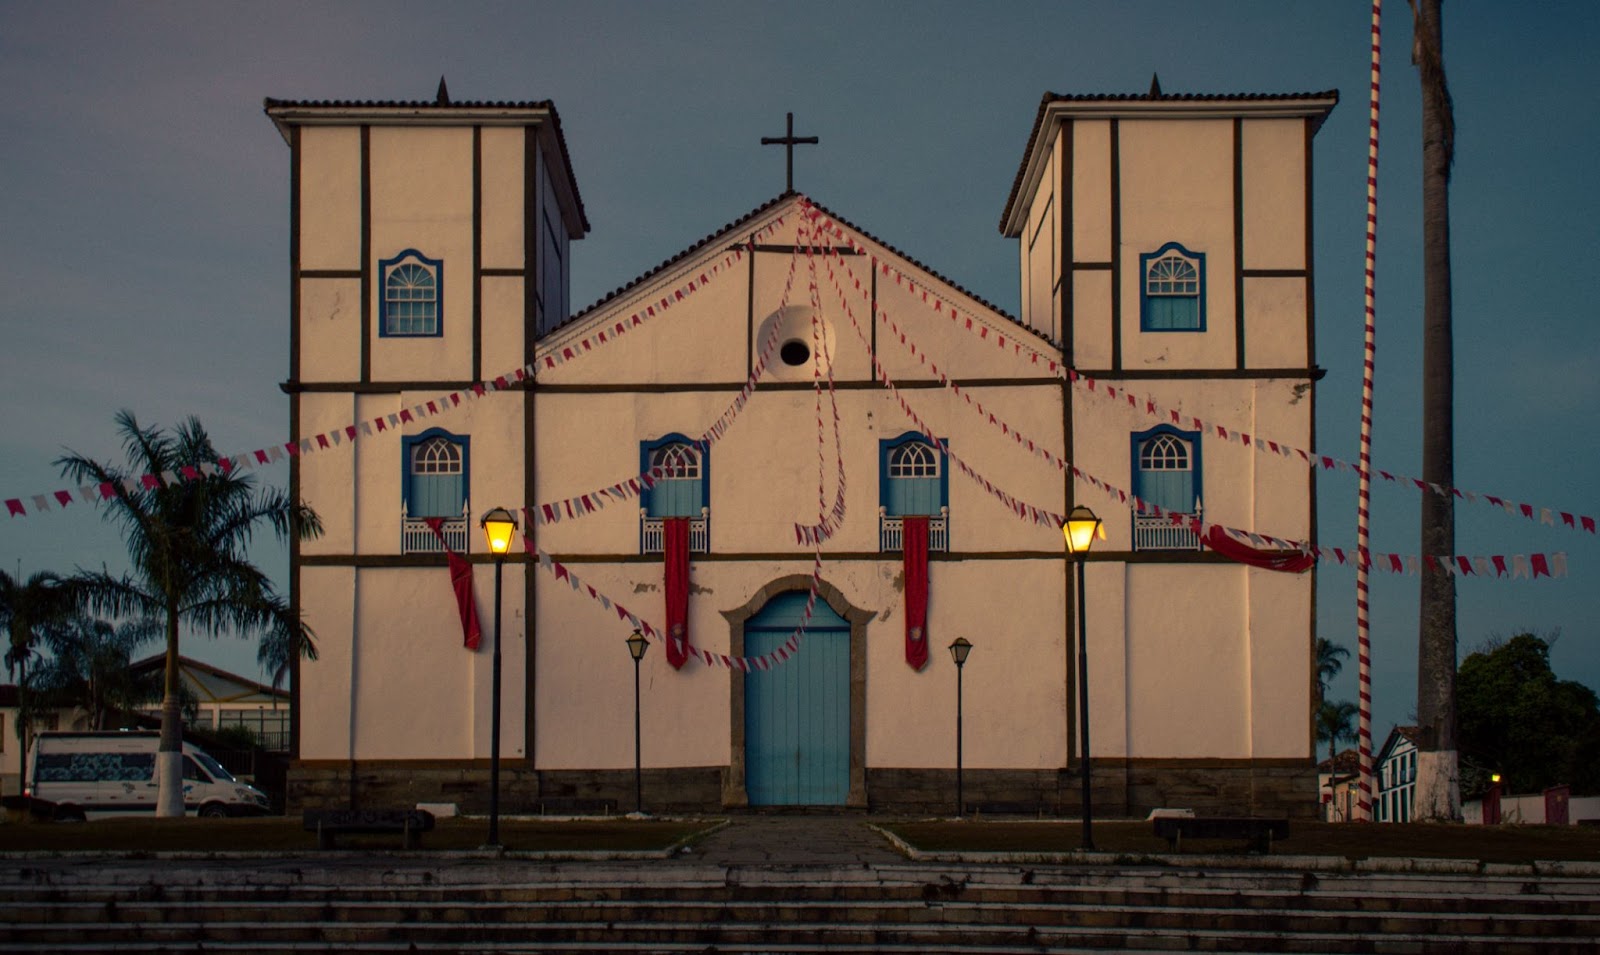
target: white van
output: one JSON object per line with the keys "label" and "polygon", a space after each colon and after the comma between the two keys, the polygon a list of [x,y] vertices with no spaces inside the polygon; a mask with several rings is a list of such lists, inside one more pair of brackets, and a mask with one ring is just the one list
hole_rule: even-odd
{"label": "white van", "polygon": [[[160,734],[152,732],[46,732],[37,736],[30,796],[53,804],[55,819],[80,820],[112,815],[154,814],[158,787],[153,774]],[[183,747],[184,802],[188,814],[209,817],[265,814],[270,810],[267,796],[257,788],[236,779],[210,755],[185,740]]]}

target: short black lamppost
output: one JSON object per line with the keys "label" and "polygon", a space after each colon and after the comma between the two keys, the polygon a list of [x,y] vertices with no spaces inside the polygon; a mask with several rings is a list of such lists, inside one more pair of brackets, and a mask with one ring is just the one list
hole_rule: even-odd
{"label": "short black lamppost", "polygon": [[640,663],[649,645],[637,628],[626,640],[630,655],[634,663],[635,705],[635,814],[642,814],[642,774],[641,751],[640,690]]}
{"label": "short black lamppost", "polygon": [[484,514],[481,522],[495,565],[494,612],[494,639],[492,656],[490,787],[490,803],[487,848],[501,848],[498,836],[501,700],[502,664],[501,639],[502,572],[505,559],[518,526],[515,516],[507,509],[498,507]]}
{"label": "short black lamppost", "polygon": [[962,676],[965,663],[972,649],[972,644],[963,637],[958,637],[948,648],[958,671],[957,690],[956,755],[956,799],[958,817],[964,816],[963,781],[963,727]]}
{"label": "short black lamppost", "polygon": [[1097,534],[1101,521],[1090,508],[1081,505],[1074,508],[1062,528],[1068,554],[1076,558],[1076,596],[1078,623],[1078,689],[1080,708],[1079,718],[1082,786],[1082,850],[1095,851],[1092,834],[1091,781],[1091,756],[1089,722],[1088,671],[1086,644],[1085,580],[1084,569],[1087,555]]}

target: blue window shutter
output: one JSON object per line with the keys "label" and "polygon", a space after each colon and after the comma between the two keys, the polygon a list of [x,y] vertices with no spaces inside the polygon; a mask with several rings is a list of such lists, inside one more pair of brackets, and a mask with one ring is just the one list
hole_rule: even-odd
{"label": "blue window shutter", "polygon": [[708,485],[710,456],[707,448],[677,432],[652,441],[641,441],[640,446],[640,465],[642,473],[649,474],[656,465],[657,452],[675,445],[683,445],[694,463],[695,477],[654,477],[654,486],[644,491],[641,502],[643,508],[650,517],[700,517],[703,508],[709,507]]}
{"label": "blue window shutter", "polygon": [[[880,441],[880,502],[887,516],[938,515],[948,502],[948,463],[941,447],[933,445],[927,438],[917,432],[908,432],[897,438]],[[897,452],[912,444],[927,448],[926,452],[912,458],[916,463],[908,468],[913,475],[894,474]]]}

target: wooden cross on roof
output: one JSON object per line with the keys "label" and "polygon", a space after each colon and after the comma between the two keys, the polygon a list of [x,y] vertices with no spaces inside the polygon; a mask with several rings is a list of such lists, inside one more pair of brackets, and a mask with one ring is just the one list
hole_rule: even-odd
{"label": "wooden cross on roof", "polygon": [[785,137],[761,137],[761,145],[784,145],[786,149],[786,193],[794,193],[793,178],[793,146],[799,144],[819,144],[819,138],[815,136],[803,137],[794,137],[793,120],[793,113],[789,111],[786,115],[787,122],[786,133]]}

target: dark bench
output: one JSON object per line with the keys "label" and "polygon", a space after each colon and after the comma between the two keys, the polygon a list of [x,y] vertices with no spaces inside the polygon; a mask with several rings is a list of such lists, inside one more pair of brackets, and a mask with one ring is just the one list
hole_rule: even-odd
{"label": "dark bench", "polygon": [[381,834],[398,833],[402,835],[402,844],[405,849],[420,848],[420,833],[433,830],[435,821],[433,814],[424,810],[412,809],[408,810],[305,810],[303,818],[304,831],[317,833],[319,849],[334,849],[335,837],[340,834]]}
{"label": "dark bench", "polygon": [[1193,839],[1245,839],[1252,851],[1270,852],[1273,840],[1286,838],[1289,834],[1288,819],[1245,817],[1197,817],[1167,816],[1153,819],[1154,832],[1157,837],[1166,839],[1172,852],[1181,851],[1182,839],[1186,837]]}

